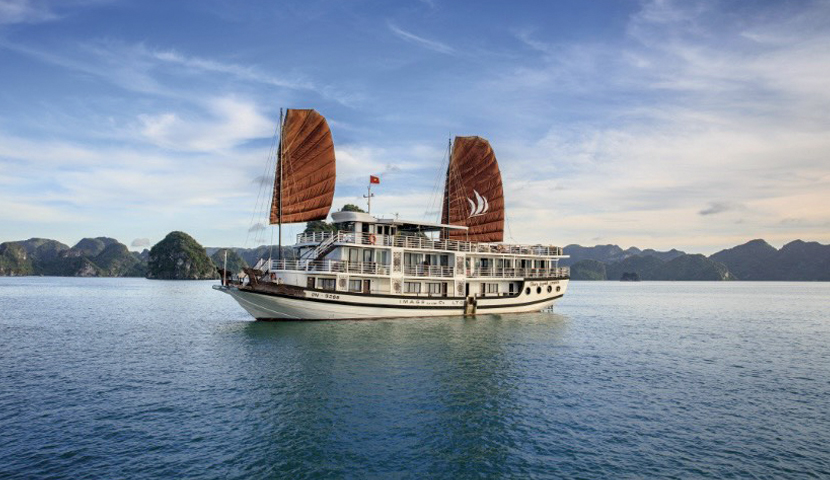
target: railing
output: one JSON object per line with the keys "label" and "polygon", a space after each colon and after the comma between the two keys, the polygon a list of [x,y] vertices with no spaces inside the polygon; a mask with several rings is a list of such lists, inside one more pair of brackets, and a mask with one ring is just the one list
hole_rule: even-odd
{"label": "railing", "polygon": [[332,242],[352,244],[401,247],[412,249],[420,249],[465,252],[518,255],[549,256],[555,256],[564,254],[561,247],[543,245],[527,245],[492,243],[482,243],[453,240],[432,240],[421,236],[385,235],[341,231],[337,232],[315,232],[299,234],[296,239],[298,244],[320,243],[333,238]]}
{"label": "railing", "polygon": [[352,262],[333,260],[272,260],[271,265],[271,271],[280,271],[278,270],[330,273],[352,273],[378,275],[389,275],[389,265],[380,264],[375,262]]}
{"label": "railing", "polygon": [[[337,236],[330,235],[326,238],[322,238],[317,247],[308,254],[303,256],[306,259],[315,260],[324,255],[329,251],[331,246],[337,241]],[[316,233],[322,233],[321,231]]]}
{"label": "railing", "polygon": [[467,276],[471,278],[479,278],[483,277],[488,278],[562,278],[569,277],[570,273],[568,267],[551,268],[499,268],[491,267],[489,268],[480,268],[472,272],[468,272]]}
{"label": "railing", "polygon": [[[271,260],[270,271],[282,270],[327,273],[345,273],[379,275],[390,275],[390,265],[373,262],[352,262],[336,260]],[[550,268],[514,268],[490,267],[466,272],[468,278],[565,278],[570,276],[569,267]],[[404,276],[450,278],[454,276],[455,268],[447,266],[423,265],[404,265]]]}
{"label": "railing", "polygon": [[409,276],[441,277],[454,277],[454,268],[447,266],[421,265],[404,265],[404,275]]}
{"label": "railing", "polygon": [[[271,271],[281,270],[329,273],[351,273],[381,275],[389,275],[390,269],[389,265],[372,262],[352,262],[336,260],[271,260]],[[405,265],[404,274],[408,276],[435,277],[450,278],[454,276],[454,268],[446,266],[414,265]]]}

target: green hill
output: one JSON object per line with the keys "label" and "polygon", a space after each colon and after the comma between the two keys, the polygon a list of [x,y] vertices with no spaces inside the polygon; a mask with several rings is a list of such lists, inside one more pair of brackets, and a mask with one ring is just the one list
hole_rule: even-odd
{"label": "green hill", "polygon": [[211,279],[219,278],[213,263],[206,253],[205,248],[185,232],[175,231],[169,234],[161,241],[152,247],[149,253],[148,270],[147,278],[158,279],[190,280]]}
{"label": "green hill", "polygon": [[715,253],[709,258],[724,264],[740,280],[824,281],[830,280],[830,245],[825,245],[814,242],[805,242],[801,240],[795,240],[785,245],[779,250],[760,239],[756,239],[741,245]]}
{"label": "green hill", "polygon": [[699,254],[690,255],[683,254],[665,262],[656,256],[646,255],[636,255],[628,257],[621,261],[608,264],[594,260],[581,260],[571,266],[571,278],[575,280],[621,280],[626,274],[629,278],[635,276],[641,280],[664,281],[705,280],[731,280],[735,278],[724,265],[709,259]]}
{"label": "green hill", "polygon": [[225,253],[227,250],[227,272],[236,273],[242,272],[243,268],[248,267],[248,263],[235,251],[232,249],[219,249],[210,257],[216,267],[221,269],[224,268],[225,262]]}
{"label": "green hill", "polygon": [[571,279],[576,280],[607,280],[606,265],[602,262],[594,260],[582,260],[575,263],[570,267]]}
{"label": "green hill", "polygon": [[32,275],[34,272],[32,259],[26,249],[17,242],[5,242],[0,245],[0,276],[21,276]]}
{"label": "green hill", "polygon": [[620,280],[624,273],[636,273],[641,280],[663,280],[661,270],[665,262],[656,257],[650,256],[642,256],[636,255],[606,266],[607,270],[607,278],[610,280]]}
{"label": "green hill", "polygon": [[136,256],[132,254],[124,244],[117,242],[105,247],[103,251],[94,258],[94,262],[101,269],[101,276],[145,276],[147,270],[146,265]]}
{"label": "green hill", "polygon": [[714,280],[735,280],[734,276],[730,273],[726,266],[721,263],[712,260],[700,254],[684,255],[669,261],[662,265],[658,272],[659,280],[689,280],[693,281]]}

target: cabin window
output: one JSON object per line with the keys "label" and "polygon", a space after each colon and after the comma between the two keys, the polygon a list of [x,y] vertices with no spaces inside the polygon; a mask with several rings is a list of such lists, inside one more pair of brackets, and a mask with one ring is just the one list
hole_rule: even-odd
{"label": "cabin window", "polygon": [[421,283],[419,282],[405,282],[404,285],[404,292],[407,293],[415,293],[417,294],[421,292]]}
{"label": "cabin window", "polygon": [[440,258],[440,265],[445,267],[450,265],[449,260],[449,255],[441,255]]}
{"label": "cabin window", "polygon": [[357,279],[359,280],[349,280],[349,290],[355,292],[360,292],[361,290],[362,284],[361,280]]}
{"label": "cabin window", "polygon": [[531,291],[530,287],[527,287],[525,290],[526,295],[530,295]]}
{"label": "cabin window", "polygon": [[552,293],[552,286],[548,286],[547,288],[547,292],[550,293]]}
{"label": "cabin window", "polygon": [[376,250],[375,254],[376,258],[376,262],[377,262],[383,265],[388,265],[389,263],[389,251],[387,250],[382,250],[378,249],[380,250]]}
{"label": "cabin window", "polygon": [[360,260],[360,249],[356,248],[349,248],[348,257],[348,261],[351,263],[358,263]]}
{"label": "cabin window", "polygon": [[516,284],[511,282],[511,283],[508,284],[509,294],[511,295],[515,294],[515,290]]}
{"label": "cabin window", "polygon": [[537,287],[537,294],[541,294],[542,289],[541,287]]}
{"label": "cabin window", "polygon": [[372,249],[367,248],[363,250],[363,262],[367,263],[372,262],[373,253]]}
{"label": "cabin window", "polygon": [[318,281],[318,288],[326,290],[335,290],[336,286],[336,281],[335,279],[323,278],[319,278]]}
{"label": "cabin window", "polygon": [[498,288],[499,285],[496,283],[487,283],[486,286],[486,293],[491,294],[498,294],[499,289]]}
{"label": "cabin window", "polygon": [[441,283],[427,283],[427,287],[429,295],[440,295],[441,293]]}

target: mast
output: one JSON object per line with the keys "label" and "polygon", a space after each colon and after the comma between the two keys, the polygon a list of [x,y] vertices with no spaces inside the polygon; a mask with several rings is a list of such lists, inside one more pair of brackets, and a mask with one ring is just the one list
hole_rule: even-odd
{"label": "mast", "polygon": [[279,168],[277,173],[279,176],[279,188],[278,221],[278,261],[282,260],[281,249],[281,233],[282,215],[283,171],[282,153],[283,145],[283,128],[284,124],[283,119],[283,110],[281,107],[280,112],[280,136],[278,152],[278,162]]}
{"label": "mast", "polygon": [[[452,136],[448,140],[448,157],[447,172],[445,182],[445,200],[446,204],[445,206],[447,214],[447,219],[446,224],[450,224],[449,220],[450,216],[449,212],[450,202],[449,188],[450,186],[450,170],[452,163]],[[449,232],[445,227],[444,232],[444,237],[448,239]],[[444,221],[443,217],[441,220]]]}

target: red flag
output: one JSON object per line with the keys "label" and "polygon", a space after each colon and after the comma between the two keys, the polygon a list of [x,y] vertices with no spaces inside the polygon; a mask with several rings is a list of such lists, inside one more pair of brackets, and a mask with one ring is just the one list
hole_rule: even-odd
{"label": "red flag", "polygon": [[380,183],[380,179],[379,177],[370,175],[370,184],[378,184]]}

